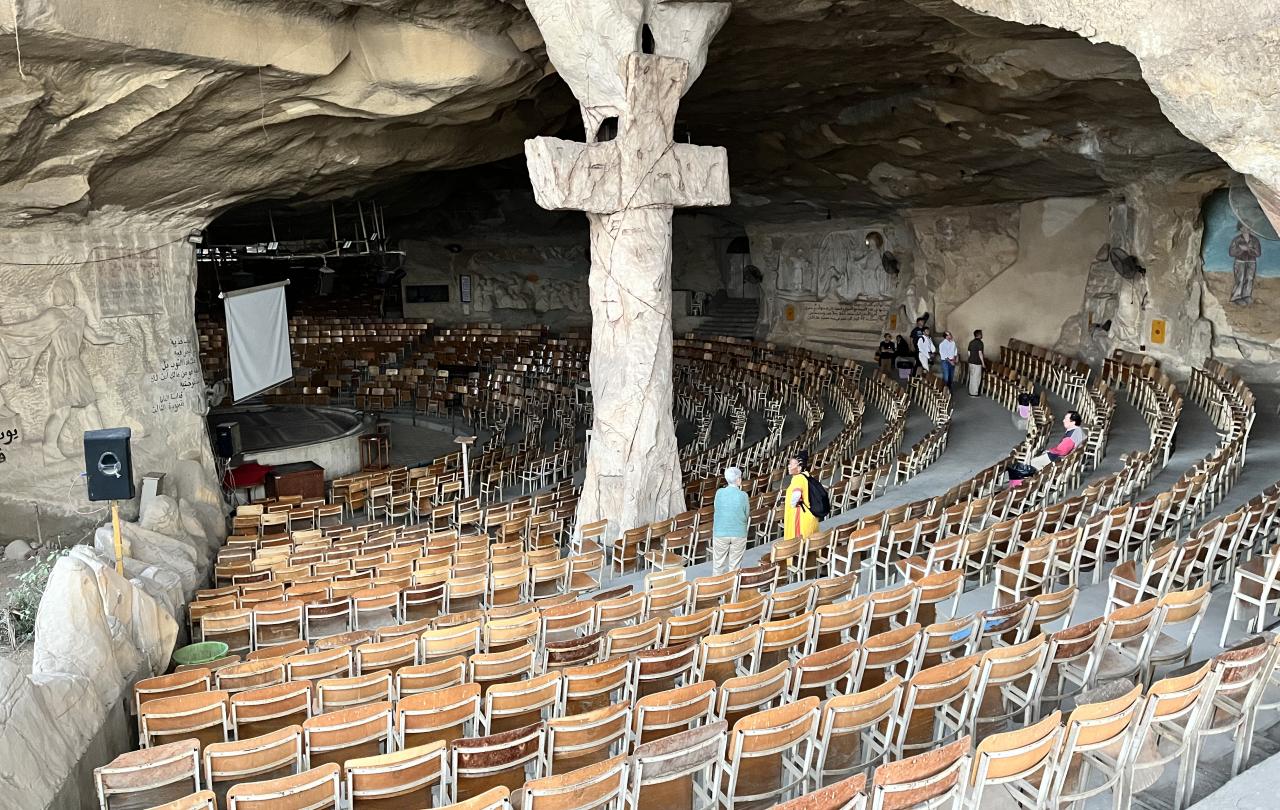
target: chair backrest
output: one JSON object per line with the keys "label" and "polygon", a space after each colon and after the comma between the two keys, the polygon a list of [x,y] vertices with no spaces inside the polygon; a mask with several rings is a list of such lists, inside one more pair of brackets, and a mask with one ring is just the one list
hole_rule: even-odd
{"label": "chair backrest", "polygon": [[341,763],[348,759],[385,753],[393,749],[392,705],[388,700],[317,715],[306,721],[303,726],[307,764],[312,767],[325,763]]}
{"label": "chair backrest", "polygon": [[[1020,780],[1036,787],[1036,807],[1047,805],[1046,799],[1052,786],[1052,772],[1057,764],[1057,755],[1062,739],[1061,712],[1054,711],[1037,723],[1012,731],[988,735],[977,745],[969,778],[969,801],[980,808],[982,793],[987,787]],[[1032,778],[1038,771],[1041,775],[1039,779]]]}
{"label": "chair backrest", "polygon": [[209,691],[161,698],[145,702],[139,708],[139,738],[143,748],[175,739],[195,738],[202,744],[227,741],[230,729],[229,694],[223,691]]}
{"label": "chair backrest", "polygon": [[133,688],[134,706],[137,707],[150,700],[199,692],[210,691],[212,684],[211,672],[206,668],[197,668],[139,680]]}
{"label": "chair backrest", "polygon": [[543,675],[512,683],[499,683],[489,687],[484,696],[484,707],[481,720],[484,728],[491,733],[529,725],[551,715],[560,702],[561,679],[558,672],[550,672]]}
{"label": "chair backrest", "polygon": [[207,745],[203,752],[204,784],[221,797],[225,796],[227,789],[239,782],[256,781],[295,775],[304,771],[303,735],[301,726],[293,725],[263,735],[234,741]]}
{"label": "chair backrest", "polygon": [[614,755],[626,752],[631,733],[632,707],[628,702],[621,702],[606,707],[579,714],[547,720],[548,740],[548,757],[551,774],[559,774],[602,761]]}
{"label": "chair backrest", "polygon": [[706,636],[700,639],[697,672],[698,679],[721,681],[735,676],[743,672],[753,672],[757,668],[762,632],[760,625],[754,625],[735,632]]}
{"label": "chair backrest", "polygon": [[328,763],[293,776],[261,781],[236,784],[229,789],[227,795],[227,810],[338,810],[340,797],[339,765]]}
{"label": "chair backrest", "polygon": [[399,748],[405,749],[439,740],[450,742],[473,733],[479,725],[481,710],[481,686],[475,683],[460,683],[401,697],[395,706],[395,731]]}
{"label": "chair backrest", "polygon": [[720,763],[727,746],[728,724],[723,720],[716,721],[636,746],[632,759],[628,794],[630,807],[652,807],[654,801],[662,801],[668,794],[663,791],[674,783],[678,788],[685,778],[692,780],[694,807],[715,807],[715,794]]}
{"label": "chair backrest", "polygon": [[101,810],[116,810],[123,807],[148,807],[184,797],[198,790],[201,783],[199,758],[200,744],[197,740],[187,739],[122,754],[107,764],[94,769],[94,782]]}
{"label": "chair backrest", "polygon": [[802,796],[774,805],[773,810],[862,810],[866,807],[867,797],[865,792],[867,776],[864,772],[810,792]]}
{"label": "chair backrest", "polygon": [[852,681],[857,660],[861,652],[861,646],[855,640],[801,657],[791,666],[790,693],[792,700],[812,695],[824,700],[839,694],[848,694],[853,691]]}
{"label": "chair backrest", "polygon": [[970,738],[966,736],[950,744],[910,757],[881,765],[874,774],[870,805],[870,810],[903,810],[910,807],[927,807],[940,806],[949,797],[957,798],[963,794],[969,765]]}
{"label": "chair backrest", "polygon": [[715,711],[716,715],[732,724],[742,717],[760,710],[774,706],[786,701],[791,677],[791,665],[785,660],[759,673],[728,678],[720,682],[716,690]]}
{"label": "chair backrest", "polygon": [[629,763],[627,756],[619,756],[559,775],[548,776],[528,781],[522,792],[521,808],[529,810],[593,810],[597,808],[616,810],[621,808],[626,795]]}
{"label": "chair backrest", "polygon": [[[730,732],[725,759],[729,784],[726,794],[732,804],[740,796],[747,795],[757,798],[786,796],[807,781],[815,747],[820,701],[815,697],[808,697],[795,702],[747,715],[736,722]],[[798,763],[798,769],[784,764],[779,777],[760,780],[746,778],[752,760],[779,755]],[[739,786],[755,792],[747,794],[739,793]]]}
{"label": "chair backrest", "polygon": [[917,645],[920,640],[920,625],[914,624],[868,637],[863,643],[854,679],[859,689],[864,690],[884,681],[893,673],[906,678],[910,677],[917,654]]}
{"label": "chair backrest", "polygon": [[243,691],[230,697],[230,722],[237,739],[246,739],[266,734],[293,725],[300,725],[311,717],[312,701],[312,687],[309,681],[301,680]]}
{"label": "chair backrest", "polygon": [[682,646],[673,646],[639,652],[635,654],[630,676],[631,680],[629,687],[633,699],[680,685],[692,678],[697,662],[699,647],[695,644],[687,644]]}
{"label": "chair backrest", "polygon": [[316,684],[317,702],[318,712],[324,713],[367,704],[393,700],[395,696],[391,671],[384,669],[357,676],[320,679]]}
{"label": "chair backrest", "polygon": [[638,744],[650,741],[703,722],[712,717],[714,712],[716,684],[711,681],[699,681],[688,685],[643,696],[634,702],[633,735]]}
{"label": "chair backrest", "polygon": [[531,725],[482,737],[458,739],[450,747],[450,775],[453,781],[452,795],[459,801],[477,797],[494,786],[518,789],[527,781],[527,777],[540,778],[546,771],[545,748],[546,731],[544,723],[539,722]]}
{"label": "chair backrest", "polygon": [[393,807],[438,807],[446,794],[447,744],[442,740],[382,755],[347,760],[343,767],[349,810],[386,810]]}

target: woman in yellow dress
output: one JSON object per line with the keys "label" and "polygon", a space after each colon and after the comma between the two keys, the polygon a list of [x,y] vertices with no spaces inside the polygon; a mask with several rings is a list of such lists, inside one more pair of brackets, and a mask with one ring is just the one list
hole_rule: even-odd
{"label": "woman in yellow dress", "polygon": [[788,473],[792,476],[786,486],[784,521],[784,539],[803,537],[817,532],[819,528],[819,521],[809,509],[808,478],[809,457],[807,451],[801,450],[788,460]]}

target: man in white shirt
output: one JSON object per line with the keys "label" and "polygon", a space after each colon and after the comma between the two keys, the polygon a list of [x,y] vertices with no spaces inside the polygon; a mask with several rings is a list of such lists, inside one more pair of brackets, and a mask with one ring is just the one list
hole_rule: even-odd
{"label": "man in white shirt", "polygon": [[930,336],[929,328],[924,327],[918,340],[916,346],[918,357],[920,364],[920,373],[924,374],[928,373],[932,357],[936,352],[936,347]]}
{"label": "man in white shirt", "polygon": [[949,390],[951,389],[958,358],[958,347],[954,340],[951,332],[945,331],[944,337],[939,346],[939,354],[941,361],[941,365],[943,381]]}

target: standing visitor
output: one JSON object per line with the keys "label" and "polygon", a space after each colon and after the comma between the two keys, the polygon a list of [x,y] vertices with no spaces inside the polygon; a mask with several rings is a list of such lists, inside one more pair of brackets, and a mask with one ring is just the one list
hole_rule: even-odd
{"label": "standing visitor", "polygon": [[983,333],[981,329],[976,329],[972,340],[968,343],[968,362],[969,366],[968,391],[970,397],[977,397],[980,392],[981,378],[985,363],[985,349],[983,341]]}
{"label": "standing visitor", "polygon": [[788,460],[787,470],[791,477],[785,489],[784,539],[803,537],[817,532],[819,527],[819,519],[810,511],[809,480],[807,473],[809,465],[808,451],[800,450]]}
{"label": "standing visitor", "polygon": [[890,333],[885,332],[883,338],[879,345],[876,356],[879,365],[882,371],[886,373],[891,373],[894,366],[894,359],[896,355],[896,345]]}
{"label": "standing visitor", "polygon": [[1233,260],[1233,272],[1234,284],[1230,300],[1233,304],[1248,305],[1253,302],[1253,293],[1257,271],[1257,263],[1262,254],[1261,242],[1241,221],[1237,226],[1238,233],[1230,243],[1228,251]]}
{"label": "standing visitor", "polygon": [[945,331],[943,339],[937,349],[940,357],[943,381],[949,391],[951,389],[958,360],[958,347],[950,331]]}
{"label": "standing visitor", "polygon": [[903,336],[898,335],[895,352],[895,365],[898,370],[900,381],[904,382],[908,380],[915,368],[917,362],[916,355]]}
{"label": "standing visitor", "polygon": [[[925,324],[926,320],[925,316],[921,316],[916,319],[915,324],[909,334],[908,340],[913,354],[916,353],[919,340],[926,330]],[[918,368],[918,357],[916,364]]]}
{"label": "standing visitor", "polygon": [[924,327],[921,334],[916,343],[916,348],[921,375],[928,373],[933,356],[938,352],[932,339],[928,328]]}
{"label": "standing visitor", "polygon": [[723,472],[726,485],[717,490],[714,501],[712,544],[713,575],[720,575],[739,568],[745,552],[749,518],[749,498],[741,488],[742,473],[738,467],[729,467]]}

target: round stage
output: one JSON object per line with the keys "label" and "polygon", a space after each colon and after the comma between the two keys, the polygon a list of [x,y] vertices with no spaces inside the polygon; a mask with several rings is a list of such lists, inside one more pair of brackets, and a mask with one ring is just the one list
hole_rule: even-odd
{"label": "round stage", "polygon": [[356,411],[331,407],[276,405],[250,405],[216,409],[210,412],[208,419],[211,435],[215,435],[219,424],[233,422],[239,425],[243,459],[272,467],[296,462],[311,461],[324,468],[326,480],[360,471],[359,437],[373,426]]}

